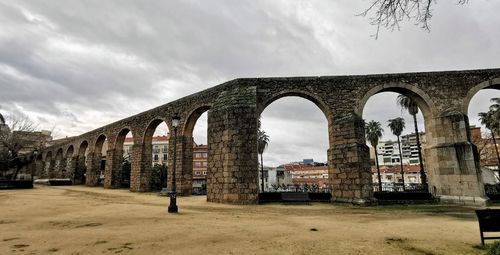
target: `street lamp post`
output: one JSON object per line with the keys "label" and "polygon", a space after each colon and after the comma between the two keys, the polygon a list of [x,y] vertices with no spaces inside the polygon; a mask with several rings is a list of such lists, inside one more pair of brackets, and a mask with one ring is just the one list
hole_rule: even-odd
{"label": "street lamp post", "polygon": [[36,174],[37,168],[37,164],[36,160],[37,162],[38,153],[39,153],[38,149],[35,148],[34,152],[33,150],[34,162],[34,170],[32,170],[31,175],[31,181],[33,181],[33,176],[35,172]]}
{"label": "street lamp post", "polygon": [[170,203],[168,209],[168,213],[176,213],[178,212],[178,208],[176,204],[176,199],[177,195],[176,188],[176,149],[177,129],[180,121],[180,117],[176,114],[172,117],[172,126],[174,130],[174,140],[173,157],[172,186],[172,190],[170,193]]}

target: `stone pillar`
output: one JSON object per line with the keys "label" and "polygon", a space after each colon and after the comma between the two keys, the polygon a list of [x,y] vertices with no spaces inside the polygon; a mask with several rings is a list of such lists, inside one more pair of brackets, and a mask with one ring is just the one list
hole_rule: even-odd
{"label": "stone pillar", "polygon": [[34,172],[34,179],[39,179],[44,177],[44,164],[42,160],[37,159],[34,163],[35,167]]}
{"label": "stone pillar", "polygon": [[53,172],[54,160],[50,159],[49,159],[44,162],[44,172],[43,176],[46,178],[51,178],[49,177],[54,174],[51,173]]}
{"label": "stone pillar", "polygon": [[332,125],[329,125],[330,147],[328,151],[329,178],[332,186],[332,202],[345,202],[359,204],[364,204],[374,202],[373,194],[372,175],[370,165],[369,150],[368,146],[364,143],[364,122],[358,117],[354,115],[349,115],[335,120]]}
{"label": "stone pillar", "polygon": [[87,169],[86,164],[86,160],[85,156],[81,155],[83,156],[77,156],[75,160],[76,165],[75,166],[75,171],[73,177],[73,184],[77,185],[78,184],[85,184],[86,182],[86,176],[83,174],[86,174]]}
{"label": "stone pillar", "polygon": [[152,165],[152,145],[146,146],[142,144],[134,144],[132,148],[132,162],[131,171],[130,190],[136,192],[144,192],[150,190],[150,181]]}
{"label": "stone pillar", "polygon": [[479,157],[476,146],[471,141],[467,115],[458,112],[447,112],[431,120],[426,131],[427,146],[424,149],[425,162],[429,181],[429,191],[439,198],[441,202],[447,202],[463,204],[477,204],[482,205],[486,203],[488,199],[485,194],[479,162]]}
{"label": "stone pillar", "polygon": [[65,174],[66,174],[64,178],[68,178],[72,180],[74,184],[77,162],[77,158],[76,156],[74,157],[68,157],[66,160]]}
{"label": "stone pillar", "polygon": [[54,160],[54,164],[52,170],[49,174],[49,178],[62,178],[62,169],[63,169],[65,164],[64,163],[62,158],[57,158]]}
{"label": "stone pillar", "polygon": [[120,150],[112,149],[107,151],[107,156],[104,181],[104,188],[120,188],[122,180],[121,178],[122,174],[123,149]]}
{"label": "stone pillar", "polygon": [[101,155],[101,153],[90,153],[87,155],[87,159],[86,184],[88,186],[98,186],[99,179],[100,175]]}
{"label": "stone pillar", "polygon": [[[193,137],[177,136],[177,143],[176,150],[177,148],[176,163],[176,189],[179,196],[188,196],[192,194],[192,186],[193,152]],[[167,185],[170,189],[172,185],[173,167],[173,156],[174,140],[172,135],[169,141],[169,152],[167,180]]]}
{"label": "stone pillar", "polygon": [[240,88],[236,87],[229,91],[222,93],[208,114],[208,146],[207,201],[212,202],[239,204],[254,204],[258,202],[258,169],[257,146],[257,123],[258,115],[256,109],[256,91],[254,87],[250,87]]}

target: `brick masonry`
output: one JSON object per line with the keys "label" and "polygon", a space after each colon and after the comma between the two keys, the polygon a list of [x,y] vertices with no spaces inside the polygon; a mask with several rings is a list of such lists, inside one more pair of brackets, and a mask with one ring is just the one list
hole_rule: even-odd
{"label": "brick masonry", "polygon": [[[192,162],[192,132],[194,124],[201,113],[208,110],[208,201],[224,203],[249,204],[258,202],[257,171],[258,162],[256,141],[257,121],[262,111],[275,100],[288,96],[300,96],[315,103],[328,121],[329,144],[328,155],[330,181],[333,185],[333,201],[362,204],[373,202],[372,183],[369,162],[369,150],[365,143],[362,114],[365,103],[372,96],[380,92],[388,91],[397,92],[409,96],[417,102],[424,116],[428,143],[424,149],[424,159],[432,192],[448,201],[483,203],[485,199],[480,173],[476,147],[471,143],[467,112],[469,101],[481,88],[500,88],[500,69],[348,76],[256,78],[236,79],[91,131],[53,147],[46,148],[42,156],[43,163],[37,167],[42,176],[71,176],[79,181],[85,171],[87,185],[95,185],[100,163],[100,147],[104,138],[108,141],[107,161],[105,165],[105,188],[116,187],[119,159],[123,144],[122,140],[128,131],[132,132],[134,141],[132,156],[131,191],[148,191],[151,168],[151,139],[157,125],[164,121],[172,131],[171,118],[176,113],[182,118],[178,129],[176,174],[178,191],[182,196],[191,194]],[[75,153],[74,163],[60,164]],[[172,156],[168,162],[170,178],[173,167]],[[70,147],[74,148],[74,153],[68,153]],[[169,148],[173,152],[173,139]]]}

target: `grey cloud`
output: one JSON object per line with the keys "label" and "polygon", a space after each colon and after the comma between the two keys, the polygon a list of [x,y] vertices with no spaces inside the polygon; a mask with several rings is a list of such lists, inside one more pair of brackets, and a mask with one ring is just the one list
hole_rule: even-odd
{"label": "grey cloud", "polygon": [[[56,122],[62,136],[78,134],[234,78],[245,77],[356,74],[484,68],[497,67],[500,50],[496,42],[500,41],[499,19],[496,12],[500,7],[498,2],[478,0],[459,7],[452,2],[439,1],[435,6],[431,32],[427,33],[406,22],[399,32],[382,31],[378,41],[370,37],[375,28],[367,24],[369,19],[356,16],[368,5],[363,1],[193,1],[42,1],[0,1],[0,101],[3,112],[27,112],[49,128]],[[263,125],[271,135],[272,141],[267,156],[270,163],[312,157],[319,160],[325,155],[326,119],[315,105],[309,102],[282,99],[270,105],[263,114]],[[384,93],[370,100],[364,110],[363,118],[379,120],[385,128],[387,119],[402,115],[392,98]],[[473,102],[470,107],[471,123],[478,123],[473,113],[488,106],[484,103],[499,93],[495,91]],[[206,144],[206,117],[201,117],[195,129],[195,138]],[[405,114],[408,130],[412,125],[412,120]],[[386,127],[385,138],[391,138],[390,132]],[[288,132],[283,136],[283,126]],[[421,116],[419,122],[424,128]]]}

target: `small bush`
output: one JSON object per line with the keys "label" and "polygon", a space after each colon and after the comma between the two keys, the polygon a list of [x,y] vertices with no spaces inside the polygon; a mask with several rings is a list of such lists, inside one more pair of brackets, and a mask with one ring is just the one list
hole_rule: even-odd
{"label": "small bush", "polygon": [[488,247],[487,252],[486,254],[489,255],[500,255],[500,242],[498,241],[496,241]]}

